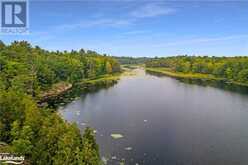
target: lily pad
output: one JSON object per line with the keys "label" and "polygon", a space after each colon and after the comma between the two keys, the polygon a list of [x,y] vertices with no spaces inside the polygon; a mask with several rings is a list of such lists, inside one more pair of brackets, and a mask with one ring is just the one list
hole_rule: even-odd
{"label": "lily pad", "polygon": [[87,124],[83,122],[79,125],[85,126]]}
{"label": "lily pad", "polygon": [[128,151],[132,150],[132,147],[127,147],[124,149]]}
{"label": "lily pad", "polygon": [[116,156],[112,156],[111,158],[112,160],[116,160],[118,158]]}
{"label": "lily pad", "polygon": [[103,164],[106,165],[108,160],[108,159],[103,156],[102,159]]}
{"label": "lily pad", "polygon": [[125,137],[121,134],[111,134],[111,136],[113,139],[117,139]]}
{"label": "lily pad", "polygon": [[80,111],[75,111],[76,115],[79,116],[80,115]]}

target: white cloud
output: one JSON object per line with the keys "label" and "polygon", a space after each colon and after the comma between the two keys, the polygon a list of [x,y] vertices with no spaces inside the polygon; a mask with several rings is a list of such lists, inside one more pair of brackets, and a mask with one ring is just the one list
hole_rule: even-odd
{"label": "white cloud", "polygon": [[173,42],[164,43],[153,45],[153,47],[162,47],[175,46],[182,45],[193,44],[206,43],[220,41],[225,41],[239,39],[243,39],[247,38],[248,40],[248,35],[233,35],[231,36],[218,37],[212,38],[198,38],[186,40]]}
{"label": "white cloud", "polygon": [[136,30],[132,31],[128,31],[122,34],[127,35],[136,35],[141,34],[145,34],[149,31],[143,30]]}
{"label": "white cloud", "polygon": [[83,28],[100,27],[114,27],[116,28],[121,27],[125,27],[131,25],[137,24],[140,18],[153,17],[161,15],[166,15],[174,13],[177,10],[164,6],[164,4],[153,3],[149,3],[141,6],[130,12],[129,11],[127,16],[119,19],[115,18],[106,18],[104,14],[102,13],[97,13],[95,16],[94,14],[91,20],[85,20],[74,23],[69,24],[65,24],[59,25],[54,27],[55,30],[70,30]]}
{"label": "white cloud", "polygon": [[55,27],[56,30],[71,30],[79,28],[88,28],[101,26],[104,27],[118,27],[127,26],[133,24],[134,20],[130,19],[122,19],[124,20],[118,19],[91,19],[93,20],[83,21],[82,21],[78,23],[67,24],[61,25]]}
{"label": "white cloud", "polygon": [[155,3],[150,3],[152,4],[147,4],[131,12],[130,13],[131,16],[138,18],[157,17],[155,16],[167,15],[175,13],[176,11],[175,9],[169,8],[164,5]]}

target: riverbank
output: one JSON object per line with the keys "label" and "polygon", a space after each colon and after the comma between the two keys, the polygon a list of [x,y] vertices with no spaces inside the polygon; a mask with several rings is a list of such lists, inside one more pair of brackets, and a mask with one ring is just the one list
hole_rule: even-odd
{"label": "riverbank", "polygon": [[168,68],[145,68],[146,71],[160,74],[175,78],[184,79],[198,80],[209,81],[215,81],[222,82],[228,84],[241,86],[248,87],[248,84],[238,82],[224,78],[215,77],[215,76],[210,74],[192,73],[187,73],[177,72],[173,71]]}
{"label": "riverbank", "polygon": [[38,103],[41,106],[57,107],[59,105],[63,105],[74,100],[77,96],[78,97],[85,92],[95,91],[96,90],[100,88],[107,88],[117,83],[120,77],[121,73],[116,73],[114,74],[106,74],[95,78],[89,79],[84,79],[81,81],[77,82],[73,84],[66,82],[61,82],[56,84],[50,89],[46,91],[45,91],[39,96]]}
{"label": "riverbank", "polygon": [[87,79],[83,80],[80,82],[74,84],[74,88],[75,87],[82,89],[91,89],[99,87],[107,87],[112,85],[118,82],[118,81],[120,77],[121,73],[117,73],[115,74],[111,74],[100,76],[96,78],[92,79]]}

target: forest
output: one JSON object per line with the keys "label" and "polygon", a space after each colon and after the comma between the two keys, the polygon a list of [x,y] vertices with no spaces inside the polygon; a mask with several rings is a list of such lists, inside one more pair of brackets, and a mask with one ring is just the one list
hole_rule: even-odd
{"label": "forest", "polygon": [[248,57],[219,57],[197,56],[190,56],[184,55],[186,56],[178,56],[162,58],[155,58],[151,60],[146,62],[146,67],[157,68],[166,68],[170,71],[172,72],[189,73],[198,73],[202,74],[211,75],[218,78],[223,78],[227,80],[235,82],[240,83],[248,84]]}
{"label": "forest", "polygon": [[147,57],[125,57],[123,56],[121,57],[114,56],[112,57],[119,61],[119,63],[125,65],[123,64],[127,65],[132,64],[130,65],[135,64],[133,65],[139,64],[143,64],[147,61],[151,60],[153,58]]}
{"label": "forest", "polygon": [[0,152],[16,153],[25,156],[25,164],[38,164],[71,165],[75,164],[86,165],[97,165],[101,163],[97,144],[96,143],[92,128],[86,128],[82,137],[80,131],[75,124],[71,124],[65,121],[52,109],[45,107],[39,107],[37,104],[40,93],[50,89],[55,83],[66,82],[73,84],[88,78],[96,78],[102,75],[115,73],[120,71],[120,65],[116,60],[110,57],[102,55],[90,50],[86,51],[82,49],[78,51],[48,51],[36,46],[34,47],[26,41],[15,41],[11,44],[7,45],[0,41]]}

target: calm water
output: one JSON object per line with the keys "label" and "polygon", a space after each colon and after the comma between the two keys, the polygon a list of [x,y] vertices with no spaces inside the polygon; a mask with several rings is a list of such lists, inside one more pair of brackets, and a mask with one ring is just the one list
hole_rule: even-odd
{"label": "calm water", "polygon": [[[86,124],[92,127],[97,131],[96,136],[102,156],[110,159],[107,164],[119,164],[119,160],[124,158],[126,164],[165,165],[248,165],[248,95],[240,94],[215,88],[189,84],[167,77],[158,77],[147,74],[142,70],[138,69],[135,76],[123,76],[118,84],[108,89],[104,89],[97,92],[84,95],[79,99],[69,104],[62,109],[61,112],[65,119],[72,122],[76,122],[82,130]],[[121,133],[124,137],[120,139],[113,139],[110,133]],[[125,147],[132,147],[132,150],[126,150]]]}

